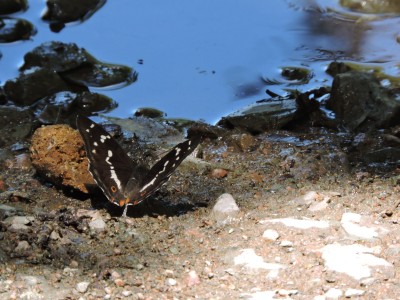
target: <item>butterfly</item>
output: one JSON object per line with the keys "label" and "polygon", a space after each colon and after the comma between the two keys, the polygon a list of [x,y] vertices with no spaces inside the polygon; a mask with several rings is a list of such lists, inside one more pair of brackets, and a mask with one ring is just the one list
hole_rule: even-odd
{"label": "butterfly", "polygon": [[77,127],[84,141],[85,148],[89,162],[89,170],[98,186],[100,187],[109,201],[121,207],[125,207],[124,214],[126,214],[127,205],[137,205],[158,190],[169,178],[173,172],[182,162],[187,156],[191,154],[201,141],[201,137],[199,136],[189,139],[177,145],[158,161],[149,169],[131,159],[114,138],[101,126],[84,116],[77,116]]}

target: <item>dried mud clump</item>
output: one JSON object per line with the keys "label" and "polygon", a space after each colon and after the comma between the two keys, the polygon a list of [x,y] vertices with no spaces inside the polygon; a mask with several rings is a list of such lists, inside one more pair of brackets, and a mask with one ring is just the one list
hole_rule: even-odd
{"label": "dried mud clump", "polygon": [[33,165],[38,173],[52,183],[58,186],[69,187],[88,194],[87,186],[94,184],[93,178],[88,171],[88,162],[86,158],[83,141],[78,132],[70,127],[65,125],[52,125],[39,128],[35,132],[32,138],[30,150]]}

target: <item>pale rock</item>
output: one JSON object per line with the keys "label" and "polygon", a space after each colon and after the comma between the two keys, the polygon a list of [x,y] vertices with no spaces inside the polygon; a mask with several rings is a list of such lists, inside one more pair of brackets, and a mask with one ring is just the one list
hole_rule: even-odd
{"label": "pale rock", "polygon": [[178,283],[177,282],[175,279],[171,278],[167,278],[165,281],[165,285],[170,286],[174,286]]}
{"label": "pale rock", "polygon": [[371,277],[371,268],[382,266],[393,270],[393,266],[387,261],[373,255],[374,249],[359,244],[347,245],[342,245],[335,243],[324,246],[321,250],[322,257],[325,261],[325,266],[330,270],[347,274],[357,280],[365,278]]}
{"label": "pale rock", "polygon": [[328,300],[338,300],[343,294],[342,290],[335,288],[330,288],[325,294],[325,299]]}
{"label": "pale rock", "polygon": [[342,228],[346,231],[346,233],[354,237],[362,239],[373,239],[378,237],[379,233],[386,233],[389,231],[383,228],[379,228],[375,226],[363,226],[359,225],[363,217],[359,214],[353,213],[348,212],[343,214],[341,220],[341,224]]}
{"label": "pale rock", "polygon": [[242,294],[240,298],[248,300],[271,300],[276,299],[276,291],[259,291],[254,293],[248,294]]}
{"label": "pale rock", "polygon": [[225,193],[220,196],[217,200],[212,210],[211,215],[216,221],[223,224],[228,223],[233,220],[240,210],[234,199],[231,194]]}
{"label": "pale rock", "polygon": [[352,288],[348,288],[345,292],[345,297],[348,298],[361,296],[365,294],[365,291],[364,290],[354,289]]}
{"label": "pale rock", "polygon": [[17,213],[17,209],[11,206],[6,205],[4,204],[0,204],[0,215],[2,215],[6,217],[9,217],[13,216]]}
{"label": "pale rock", "polygon": [[87,292],[88,288],[90,283],[85,281],[77,283],[76,288],[77,291],[81,293],[83,293]]}
{"label": "pale rock", "polygon": [[27,225],[33,222],[36,219],[32,216],[14,216],[6,218],[3,222],[6,224],[12,225],[17,224]]}
{"label": "pale rock", "polygon": [[188,273],[186,281],[188,286],[191,286],[196,285],[200,283],[200,278],[196,272],[196,271],[193,270]]}
{"label": "pale rock", "polygon": [[50,235],[50,239],[53,240],[59,240],[61,238],[59,234],[57,234],[59,233],[53,230]]}
{"label": "pale rock", "polygon": [[302,229],[318,228],[323,229],[329,228],[329,222],[325,221],[311,220],[306,220],[291,218],[279,218],[277,219],[266,220],[261,223],[269,222],[270,223],[280,223],[286,226],[291,227]]}
{"label": "pale rock", "polygon": [[97,232],[101,232],[105,230],[106,224],[102,218],[100,217],[93,220],[88,224],[91,230],[93,230]]}
{"label": "pale rock", "polygon": [[11,224],[8,228],[7,230],[10,232],[19,232],[28,231],[29,227],[28,226],[23,224],[18,224],[18,223],[16,224]]}
{"label": "pale rock", "polygon": [[283,240],[282,242],[281,240],[280,246],[283,247],[287,248],[289,247],[293,247],[293,243],[292,242],[287,240]]}
{"label": "pale rock", "polygon": [[275,241],[280,237],[279,233],[275,230],[271,229],[266,229],[268,230],[265,230],[263,234],[263,238],[273,241]]}
{"label": "pale rock", "polygon": [[132,291],[124,290],[126,291],[122,291],[122,295],[126,297],[128,297],[132,295]]}
{"label": "pale rock", "polygon": [[31,247],[27,241],[20,241],[16,247],[14,251],[17,253],[21,253],[25,252],[30,249],[31,249]]}
{"label": "pale rock", "polygon": [[243,249],[242,251],[241,249],[241,254],[235,257],[234,260],[234,264],[237,265],[243,265],[248,268],[253,269],[260,269],[273,270],[280,269],[284,268],[284,266],[280,264],[274,263],[266,263],[263,258],[255,253],[254,249]]}

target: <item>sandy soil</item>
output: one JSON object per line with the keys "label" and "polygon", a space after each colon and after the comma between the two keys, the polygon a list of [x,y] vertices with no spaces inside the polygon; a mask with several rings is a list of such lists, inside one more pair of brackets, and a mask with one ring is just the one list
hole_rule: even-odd
{"label": "sandy soil", "polygon": [[[321,131],[305,135],[283,132],[253,137],[237,135],[236,141],[249,140],[239,148],[221,141],[204,142],[196,158],[188,158],[161,191],[139,206],[131,209],[127,218],[118,217],[120,211],[107,202],[100,193],[86,199],[56,188],[36,175],[25,153],[6,166],[0,176],[3,189],[1,195],[0,222],[0,298],[5,299],[342,299],[400,299],[399,266],[400,246],[398,200],[398,176],[396,170],[386,171],[350,161],[343,143],[345,137]],[[213,207],[218,197],[224,193],[230,193],[240,208],[239,212],[228,213],[226,219],[214,216]],[[351,256],[344,249],[348,246],[359,246]],[[218,168],[227,170],[227,177],[213,173]],[[297,220],[311,221],[303,223]]]}

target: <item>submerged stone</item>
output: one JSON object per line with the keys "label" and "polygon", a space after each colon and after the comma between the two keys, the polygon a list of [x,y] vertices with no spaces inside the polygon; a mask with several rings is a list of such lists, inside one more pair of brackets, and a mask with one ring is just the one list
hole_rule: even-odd
{"label": "submerged stone", "polygon": [[0,1],[0,14],[2,15],[6,15],[27,10],[28,6],[27,0],[4,0]]}
{"label": "submerged stone", "polygon": [[137,73],[131,68],[123,65],[113,64],[107,64],[98,60],[88,53],[84,48],[79,48],[75,43],[65,43],[52,41],[44,43],[34,49],[24,56],[24,64],[20,70],[26,70],[35,67],[39,67],[48,69],[52,71],[56,71],[59,76],[70,83],[79,86],[105,87],[119,85],[127,85],[137,80]]}
{"label": "submerged stone", "polygon": [[287,124],[295,118],[295,114],[297,110],[297,106],[295,100],[284,99],[280,100],[273,100],[251,105],[250,106],[221,119],[217,124],[229,128],[238,128],[253,133],[260,133],[268,130],[281,128]]}
{"label": "submerged stone", "polygon": [[9,43],[22,40],[29,40],[32,36],[36,34],[36,30],[34,26],[30,22],[23,19],[13,18],[0,18],[0,43]]}
{"label": "submerged stone", "polygon": [[61,91],[65,91],[75,89],[61,78],[57,72],[43,68],[37,68],[25,72],[15,79],[7,81],[4,86],[5,93],[8,99],[20,106],[27,106],[47,96]]}
{"label": "submerged stone", "polygon": [[86,20],[105,4],[106,0],[46,0],[47,9],[42,18],[44,20],[50,22],[50,27],[52,31],[59,32],[63,28],[65,23],[73,22],[78,21],[82,21]]}
{"label": "submerged stone", "polygon": [[20,69],[21,71],[37,67],[45,68],[53,70],[57,72],[63,72],[74,69],[84,64],[92,64],[96,63],[96,59],[91,56],[85,49],[79,47],[74,43],[64,43],[56,41],[43,43],[24,55],[24,64]]}
{"label": "submerged stone", "polygon": [[37,116],[40,122],[44,124],[54,124],[59,123],[68,124],[74,127],[76,123],[76,115],[82,115],[88,116],[96,113],[106,113],[117,107],[117,103],[110,98],[104,95],[96,93],[86,92],[76,93],[67,91],[63,91],[47,97],[37,102],[34,107]]}

